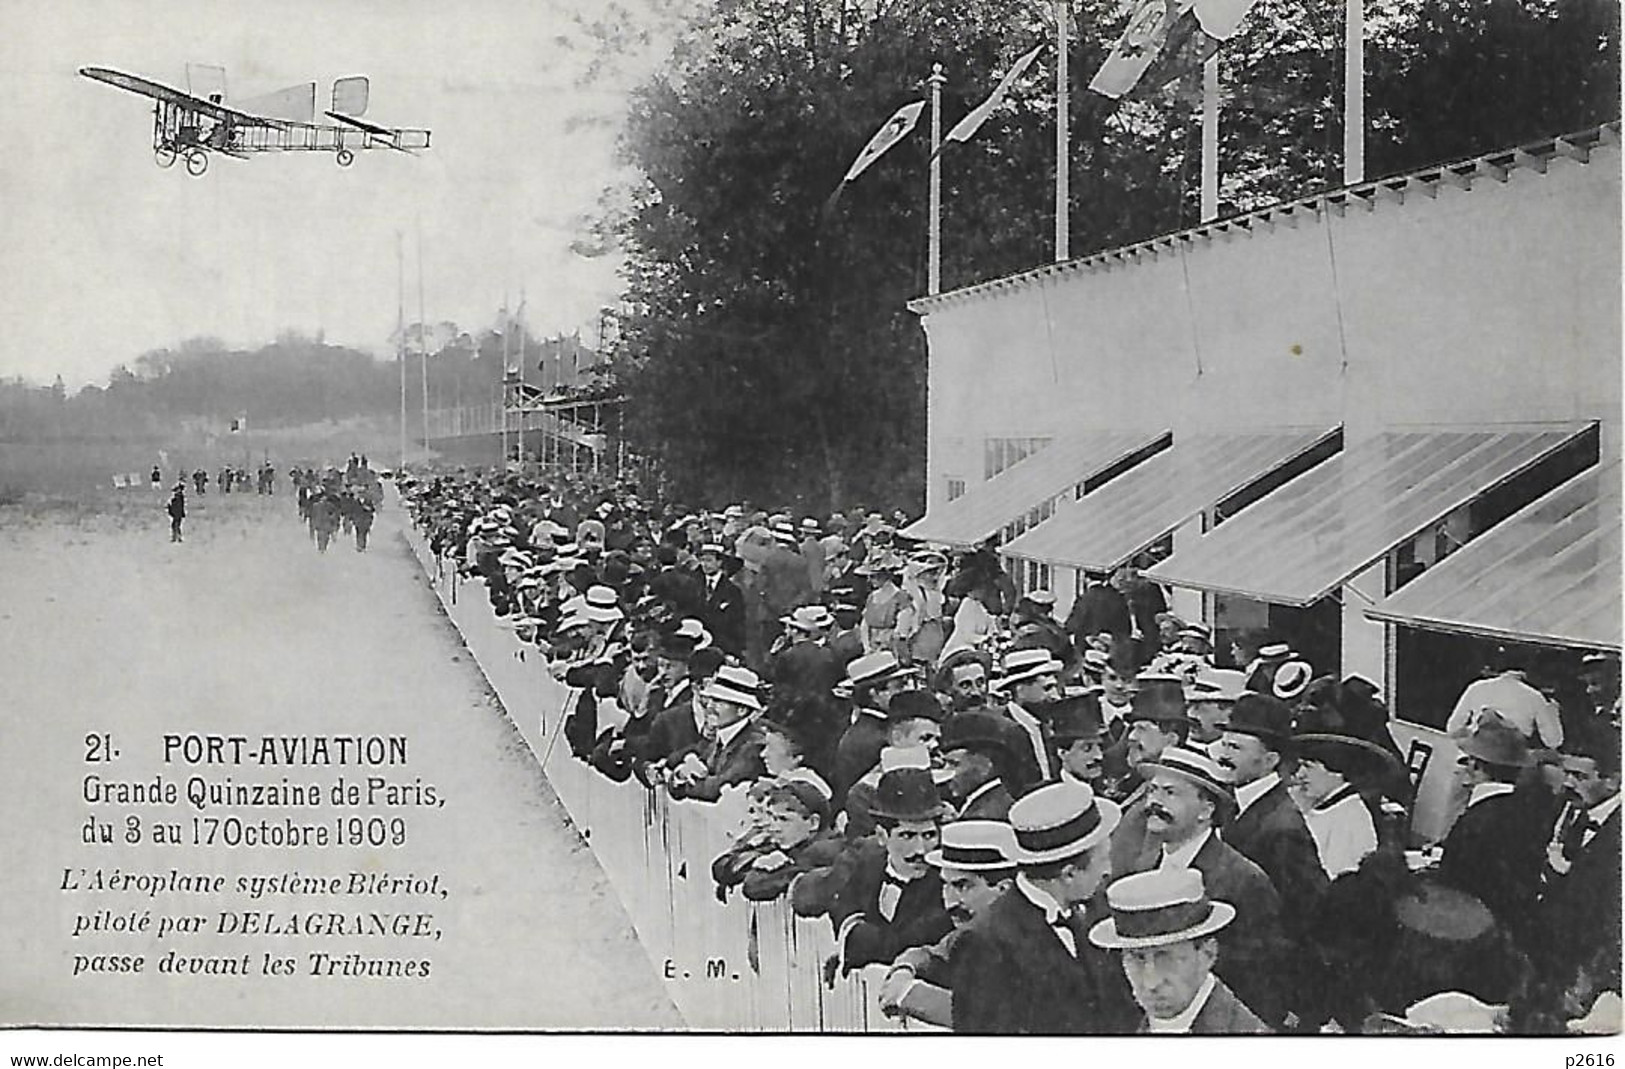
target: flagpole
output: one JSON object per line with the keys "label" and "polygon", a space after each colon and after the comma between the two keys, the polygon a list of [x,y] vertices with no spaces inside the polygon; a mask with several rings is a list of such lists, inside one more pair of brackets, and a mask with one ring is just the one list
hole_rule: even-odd
{"label": "flagpole", "polygon": [[932,72],[928,80],[931,90],[931,154],[929,168],[928,280],[927,293],[933,296],[941,291],[941,164],[939,151],[941,144],[941,90],[945,80],[942,63],[933,63]]}
{"label": "flagpole", "polygon": [[422,403],[424,448],[426,460],[430,451],[429,412],[429,391],[427,369],[426,328],[422,254],[423,254],[421,219],[417,219],[418,271],[419,326],[420,371],[422,383]]}
{"label": "flagpole", "polygon": [[1355,184],[1363,181],[1365,172],[1364,151],[1365,130],[1363,88],[1364,75],[1363,52],[1364,23],[1363,0],[1345,0],[1345,51],[1344,178],[1345,184]]}
{"label": "flagpole", "polygon": [[1057,117],[1055,195],[1055,261],[1060,262],[1070,259],[1069,225],[1069,100],[1067,0],[1055,0],[1054,9],[1057,33]]}
{"label": "flagpole", "polygon": [[[519,369],[520,373],[518,447],[520,469],[523,473],[526,455],[525,451],[526,427],[529,403],[526,388],[526,364],[524,327],[521,321],[518,325],[519,332]],[[521,317],[525,308],[525,292],[522,284],[519,311]]]}
{"label": "flagpole", "polygon": [[404,300],[404,259],[402,230],[397,229],[398,302],[397,319],[397,353],[400,377],[400,417],[399,432],[400,470],[405,468],[407,454],[407,381],[405,357]]}
{"label": "flagpole", "polygon": [[510,338],[512,317],[509,311],[508,295],[505,291],[501,315],[502,343],[502,372],[499,390],[500,404],[498,412],[500,451],[500,469],[507,471],[507,450],[508,436],[507,417],[508,403],[512,394],[509,377],[511,371],[510,360]]}
{"label": "flagpole", "polygon": [[1205,223],[1217,218],[1219,211],[1219,167],[1218,158],[1219,136],[1219,59],[1217,53],[1203,63],[1203,103],[1201,141],[1201,166],[1200,221]]}

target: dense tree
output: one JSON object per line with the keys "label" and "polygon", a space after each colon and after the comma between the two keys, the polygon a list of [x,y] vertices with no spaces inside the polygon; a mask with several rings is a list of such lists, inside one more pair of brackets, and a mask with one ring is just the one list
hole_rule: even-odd
{"label": "dense tree", "polygon": [[[820,211],[855,152],[899,105],[922,97],[934,61],[946,69],[944,128],[975,104],[1015,56],[1053,35],[1050,3],[970,0],[723,0],[689,21],[667,64],[635,93],[622,145],[641,184],[605,201],[630,205],[603,224],[627,252],[626,305],[613,369],[629,397],[629,428],[683,496],[713,502],[745,495],[777,501],[801,496],[810,507],[867,502],[918,505],[923,471],[925,343],[905,303],[925,290],[926,139],[923,127],[852,184],[832,213]],[[1619,5],[1600,0],[1368,0],[1368,171],[1372,177],[1616,118]],[[1333,0],[1261,0],[1224,56],[1223,208],[1231,212],[1341,184],[1342,4]],[[1194,76],[1140,101],[1112,102],[1082,89],[1123,27],[1122,5],[1104,0],[1072,2],[1072,253],[1078,256],[1198,222],[1199,98]],[[949,287],[1038,266],[1052,254],[1053,55],[1048,51],[973,142],[944,153],[944,284]],[[611,54],[627,27],[596,27]]]}

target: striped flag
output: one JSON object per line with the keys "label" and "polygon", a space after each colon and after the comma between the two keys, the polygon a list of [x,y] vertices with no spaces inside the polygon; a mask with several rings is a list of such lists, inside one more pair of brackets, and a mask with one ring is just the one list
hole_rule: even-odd
{"label": "striped flag", "polygon": [[824,209],[826,213],[834,207],[846,185],[852,181],[914,129],[926,104],[922,99],[900,107],[872,137],[852,163],[845,175],[827,201]]}
{"label": "striped flag", "polygon": [[944,137],[943,146],[952,141],[968,142],[1007,95],[1012,85],[1036,59],[1043,46],[1039,45],[1017,59],[1003,76],[991,94],[980,104],[961,119]]}

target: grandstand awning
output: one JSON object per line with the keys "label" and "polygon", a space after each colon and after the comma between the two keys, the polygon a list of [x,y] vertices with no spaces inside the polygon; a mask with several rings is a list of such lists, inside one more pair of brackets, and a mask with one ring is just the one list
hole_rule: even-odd
{"label": "grandstand awning", "polygon": [[989,480],[969,488],[965,494],[934,509],[900,533],[905,537],[957,546],[970,546],[980,543],[1032,509],[1109,470],[1117,464],[1169,435],[1167,428],[1150,431],[1106,431],[1085,433],[1061,438],[1021,460]]}
{"label": "grandstand awning", "polygon": [[1092,570],[1111,570],[1185,522],[1332,436],[1337,427],[1233,433],[1208,433],[1176,437],[1172,448],[1153,456],[1047,522],[1002,547],[1006,555]]}
{"label": "grandstand awning", "polygon": [[1467,633],[1496,639],[1593,648],[1622,647],[1621,469],[1618,461],[1577,475],[1480,536],[1366,612],[1372,619],[1435,630]]}
{"label": "grandstand awning", "polygon": [[1292,480],[1145,573],[1154,581],[1300,606],[1314,602],[1377,561],[1403,541],[1536,462],[1588,428],[1586,424],[1515,429],[1391,431],[1344,448],[1342,453]]}

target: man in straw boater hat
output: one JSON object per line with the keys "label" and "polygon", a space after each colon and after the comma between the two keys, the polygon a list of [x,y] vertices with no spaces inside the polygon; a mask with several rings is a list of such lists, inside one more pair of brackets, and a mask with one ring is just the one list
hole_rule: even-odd
{"label": "man in straw boater hat", "polygon": [[926,862],[941,872],[944,903],[955,928],[932,946],[909,948],[898,955],[887,974],[878,998],[885,1013],[907,1017],[945,1028],[952,1028],[952,949],[969,924],[984,913],[989,905],[1010,888],[1016,873],[1016,843],[1013,829],[1007,822],[992,820],[958,820],[942,826],[940,847],[926,855]]}
{"label": "man in straw boater hat", "polygon": [[937,847],[945,810],[928,768],[898,767],[882,775],[869,811],[877,827],[873,838],[861,840],[849,854],[830,869],[811,872],[798,879],[792,890],[793,909],[801,916],[829,915],[839,947],[833,962],[826,962],[826,977],[873,963],[893,961],[906,948],[930,945],[945,936],[952,926],[943,898],[941,873],[925,861]]}
{"label": "man in straw boater hat", "polygon": [[827,606],[819,605],[798,607],[780,621],[784,626],[782,644],[772,658],[770,671],[776,699],[781,696],[792,699],[827,699],[832,689],[845,674],[836,656],[823,641],[836,621]]}
{"label": "man in straw boater hat", "polygon": [[1182,868],[1157,870],[1125,876],[1108,885],[1106,897],[1112,915],[1090,929],[1089,940],[1102,949],[1121,952],[1122,968],[1138,1005],[1146,1012],[1146,1032],[1153,1034],[1266,1034],[1271,1031],[1213,972],[1219,953],[1217,935],[1235,920],[1235,909],[1228,902],[1209,900],[1200,870]]}
{"label": "man in straw boater hat", "polygon": [[951,958],[953,1027],[958,1033],[1029,1034],[1120,1034],[1134,1031],[1142,1021],[1119,967],[1085,938],[1089,925],[1081,915],[1109,876],[1108,839],[1120,816],[1115,804],[1098,798],[1086,784],[1059,781],[1034,790],[1011,807],[1010,820],[1016,836],[1018,873],[1011,889],[996,898],[958,940]]}
{"label": "man in straw boater hat", "polygon": [[1146,846],[1132,865],[1134,871],[1188,867],[1202,871],[1209,892],[1235,907],[1239,919],[1221,935],[1221,975],[1251,1009],[1274,1028],[1285,1020],[1288,982],[1281,974],[1289,965],[1290,950],[1281,933],[1279,896],[1262,870],[1225,842],[1218,833],[1235,811],[1234,796],[1218,765],[1204,753],[1169,745],[1155,761],[1139,767],[1146,780]]}
{"label": "man in straw boater hat", "polygon": [[1055,765],[1049,750],[1050,742],[1045,718],[1051,706],[1063,696],[1058,679],[1062,665],[1043,649],[1013,650],[1005,655],[996,689],[1007,699],[1002,714],[1023,733],[1026,743],[1020,756],[1028,767],[1023,779],[1030,784],[1056,780]]}
{"label": "man in straw boater hat", "polygon": [[1236,701],[1222,736],[1209,751],[1234,788],[1237,814],[1225,833],[1225,841],[1265,871],[1281,898],[1284,931],[1294,941],[1306,937],[1320,900],[1330,883],[1302,815],[1290,796],[1282,775],[1291,771],[1289,761],[1292,712],[1284,702],[1268,694],[1246,693]]}
{"label": "man in straw boater hat", "polygon": [[850,721],[837,743],[832,769],[832,784],[837,808],[843,805],[846,793],[878,760],[880,749],[886,745],[888,730],[887,712],[893,695],[910,687],[910,674],[890,651],[883,650],[857,658],[848,664],[842,686],[850,691],[852,710]]}
{"label": "man in straw boater hat", "polygon": [[700,742],[675,761],[668,787],[673,797],[715,802],[719,799],[723,787],[747,783],[766,774],[762,758],[763,732],[754,719],[765,710],[761,698],[761,682],[754,672],[742,667],[723,665],[702,691],[715,736]]}

